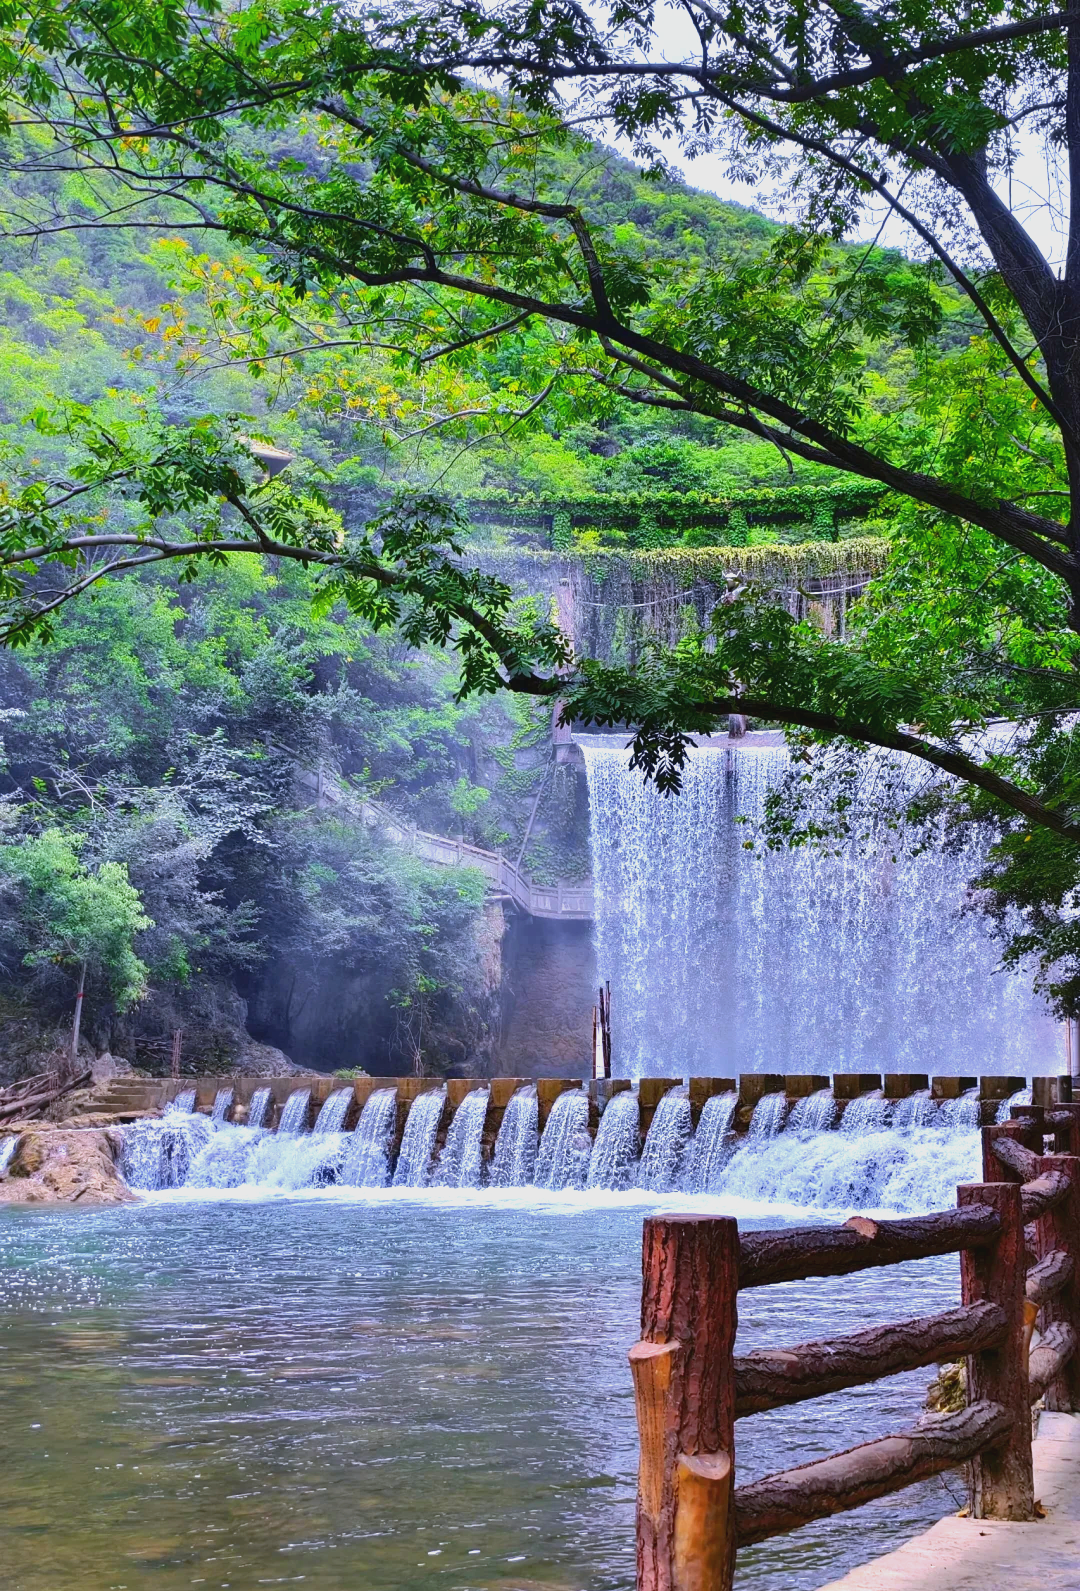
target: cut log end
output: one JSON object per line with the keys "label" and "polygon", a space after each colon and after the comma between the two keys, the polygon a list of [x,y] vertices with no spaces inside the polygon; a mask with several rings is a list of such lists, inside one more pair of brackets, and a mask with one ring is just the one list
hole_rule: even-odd
{"label": "cut log end", "polygon": [[722,1452],[710,1454],[679,1455],[676,1468],[677,1486],[673,1561],[674,1579],[673,1591],[726,1591],[730,1583],[730,1563],[734,1549],[729,1537],[730,1500],[732,1492],[733,1464],[731,1454]]}

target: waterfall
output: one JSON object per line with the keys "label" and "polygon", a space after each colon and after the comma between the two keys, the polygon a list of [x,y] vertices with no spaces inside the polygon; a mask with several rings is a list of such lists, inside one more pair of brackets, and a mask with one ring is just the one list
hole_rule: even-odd
{"label": "waterfall", "polygon": [[1025,1105],[1032,1105],[1032,1091],[1030,1087],[1025,1087],[1001,1102],[996,1113],[996,1124],[1003,1124],[1011,1120],[1011,1108]]}
{"label": "waterfall", "polygon": [[962,910],[983,855],[975,838],[953,849],[895,856],[895,837],[869,815],[853,826],[870,834],[869,848],[852,842],[833,857],[805,848],[760,854],[745,848],[769,791],[788,767],[788,750],[756,741],[689,753],[680,795],[664,797],[629,769],[629,752],[600,736],[580,737],[588,773],[599,980],[612,982],[613,1056],[622,1075],[726,1075],[782,1068],[791,1072],[985,1073],[988,1054],[1002,1073],[1056,1072],[1060,1039],[1055,1025],[1022,976],[998,971],[999,949],[980,914]]}
{"label": "waterfall", "polygon": [[832,1127],[837,1113],[837,1102],[831,1088],[824,1088],[798,1100],[794,1105],[786,1123],[786,1130],[790,1132],[812,1134],[825,1131]]}
{"label": "waterfall", "polygon": [[233,1104],[235,1090],[231,1087],[227,1087],[217,1092],[212,1110],[212,1120],[220,1123],[226,1121]]}
{"label": "waterfall", "polygon": [[616,1190],[625,1189],[632,1184],[640,1149],[640,1108],[636,1094],[625,1091],[613,1095],[604,1110],[589,1161],[586,1185],[589,1189]]}
{"label": "waterfall", "polygon": [[256,1128],[227,1125],[213,1133],[191,1161],[185,1185],[207,1188],[234,1188],[254,1180],[253,1167],[257,1146],[267,1135]]}
{"label": "waterfall", "polygon": [[490,1095],[489,1088],[469,1090],[455,1112],[448,1131],[446,1142],[430,1178],[431,1186],[467,1188],[479,1188],[481,1180],[482,1160],[482,1136]]}
{"label": "waterfall", "polygon": [[667,1091],[661,1098],[646,1136],[638,1172],[638,1186],[662,1192],[670,1190],[677,1185],[692,1132],[692,1119],[688,1088],[678,1087]]}
{"label": "waterfall", "polygon": [[783,1092],[775,1092],[763,1096],[754,1108],[748,1130],[749,1141],[756,1144],[774,1137],[779,1133],[784,1124],[787,1113],[787,1101]]}
{"label": "waterfall", "polygon": [[397,1165],[393,1178],[393,1187],[421,1187],[426,1185],[431,1157],[447,1094],[445,1086],[439,1089],[422,1092],[414,1101],[408,1115]]}
{"label": "waterfall", "polygon": [[938,1108],[928,1089],[915,1091],[907,1097],[896,1102],[892,1109],[891,1122],[894,1128],[899,1131],[931,1125],[938,1113]]}
{"label": "waterfall", "polygon": [[272,1090],[267,1087],[255,1089],[249,1106],[247,1126],[254,1128],[264,1128],[272,1097]]}
{"label": "waterfall", "polygon": [[284,1106],[278,1128],[280,1134],[297,1134],[307,1131],[310,1102],[310,1089],[299,1089],[290,1094]]}
{"label": "waterfall", "polygon": [[0,1177],[5,1176],[8,1168],[14,1156],[19,1140],[19,1135],[8,1135],[0,1139]]}
{"label": "waterfall", "polygon": [[540,1142],[537,1160],[535,1182],[538,1188],[555,1191],[571,1188],[584,1188],[592,1145],[588,1131],[589,1099],[581,1088],[573,1088],[563,1092],[554,1101]]}
{"label": "waterfall", "polygon": [[508,1103],[496,1139],[489,1177],[490,1186],[497,1188],[523,1187],[533,1180],[538,1150],[538,1101],[536,1085],[529,1085],[515,1091]]}
{"label": "waterfall", "polygon": [[847,1104],[840,1125],[840,1132],[849,1136],[862,1135],[883,1130],[889,1121],[890,1106],[881,1089],[859,1095]]}
{"label": "waterfall", "polygon": [[377,1088],[373,1094],[369,1094],[345,1153],[345,1160],[341,1170],[341,1180],[355,1188],[386,1188],[390,1181],[390,1152],[394,1145],[394,1129],[397,1125],[397,1090],[393,1088]]}
{"label": "waterfall", "polygon": [[333,1132],[340,1132],[353,1097],[353,1089],[349,1087],[333,1091],[321,1107],[313,1130],[317,1134]]}
{"label": "waterfall", "polygon": [[179,1092],[174,1100],[165,1105],[165,1114],[176,1113],[190,1113],[194,1112],[197,1097],[194,1089]]}
{"label": "waterfall", "polygon": [[710,1192],[723,1169],[734,1152],[736,1140],[731,1129],[738,1103],[738,1094],[733,1091],[709,1098],[702,1109],[692,1145],[685,1181],[687,1192]]}

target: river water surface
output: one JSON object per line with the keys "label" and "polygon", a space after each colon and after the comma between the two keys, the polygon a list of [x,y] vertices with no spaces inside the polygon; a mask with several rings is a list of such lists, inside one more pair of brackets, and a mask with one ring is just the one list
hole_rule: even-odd
{"label": "river water surface", "polygon": [[[6,1591],[146,1591],[300,1585],[320,1591],[631,1591],[636,1433],[626,1350],[637,1337],[642,1214],[679,1201],[590,1195],[538,1203],[535,1194],[325,1192],[272,1200],[161,1196],[141,1206],[89,1212],[0,1209],[0,1471],[3,1487],[0,1581]],[[741,1294],[739,1349],[792,1342],[947,1307],[958,1299],[957,1262],[951,1257],[848,1278],[766,1288]],[[961,1504],[959,1478],[950,1476],[741,1554],[736,1586],[761,1591],[806,1591],[899,1542]],[[898,1428],[920,1412],[929,1370],[738,1422],[737,1477],[744,1481]]]}

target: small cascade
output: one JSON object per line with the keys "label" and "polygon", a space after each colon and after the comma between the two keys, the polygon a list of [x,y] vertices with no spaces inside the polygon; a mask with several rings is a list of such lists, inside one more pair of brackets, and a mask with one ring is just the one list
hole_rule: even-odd
{"label": "small cascade", "polygon": [[517,1090],[508,1102],[496,1140],[489,1176],[489,1185],[496,1188],[523,1187],[532,1182],[535,1171],[539,1144],[538,1129],[538,1098],[535,1084]]}
{"label": "small cascade", "polygon": [[342,1168],[341,1180],[346,1185],[370,1188],[383,1188],[390,1184],[390,1159],[397,1117],[397,1093],[392,1087],[373,1091],[365,1103],[358,1123],[349,1140]]}
{"label": "small cascade", "polygon": [[482,1159],[482,1136],[490,1095],[490,1089],[469,1090],[455,1112],[448,1131],[445,1145],[430,1178],[430,1185],[439,1187],[478,1188],[481,1183]]}
{"label": "small cascade", "polygon": [[178,1094],[175,1099],[167,1104],[164,1109],[164,1114],[179,1113],[189,1114],[194,1112],[196,1103],[196,1090],[188,1089]]}
{"label": "small cascade", "polygon": [[930,1126],[938,1115],[938,1106],[931,1096],[930,1089],[916,1091],[895,1103],[892,1113],[891,1124],[896,1131],[906,1131],[914,1128]]}
{"label": "small cascade", "polygon": [[307,1131],[310,1102],[310,1089],[299,1089],[290,1094],[283,1109],[278,1129],[278,1134],[299,1134]]}
{"label": "small cascade", "polygon": [[860,1136],[884,1131],[888,1126],[891,1107],[882,1090],[878,1089],[858,1096],[847,1104],[840,1126],[841,1133],[847,1136]]}
{"label": "small cascade", "polygon": [[318,1134],[342,1131],[345,1118],[353,1097],[353,1089],[349,1087],[334,1091],[321,1106],[313,1131]]}
{"label": "small cascade", "polygon": [[757,1144],[775,1137],[781,1130],[784,1124],[787,1112],[787,1101],[783,1091],[762,1096],[755,1107],[749,1124],[748,1137],[751,1142]]}
{"label": "small cascade", "polygon": [[188,1182],[192,1166],[217,1130],[208,1116],[172,1108],[158,1118],[145,1118],[125,1129],[121,1171],[129,1186],[146,1191],[180,1187]]}
{"label": "small cascade", "polygon": [[[282,1191],[328,1186],[339,1182],[349,1138],[341,1133],[279,1132],[275,1134],[255,1132],[253,1145],[248,1152],[243,1179],[244,1183]],[[250,1129],[225,1129],[223,1134],[238,1131],[249,1133]],[[217,1145],[211,1145],[211,1156],[216,1153]],[[192,1175],[201,1174],[201,1167]]]}
{"label": "small cascade", "polygon": [[13,1158],[19,1141],[19,1135],[8,1135],[0,1139],[0,1177],[4,1177]]}
{"label": "small cascade", "polygon": [[266,1121],[272,1097],[272,1089],[265,1087],[254,1091],[248,1110],[248,1116],[247,1125],[252,1128],[262,1128],[266,1125]]}
{"label": "small cascade", "polygon": [[646,1136],[638,1172],[638,1186],[663,1193],[677,1186],[692,1133],[692,1119],[688,1088],[681,1087],[667,1091],[661,1098]]}
{"label": "small cascade", "polygon": [[638,1098],[633,1092],[625,1091],[612,1096],[604,1110],[589,1161],[586,1183],[587,1189],[611,1191],[624,1190],[632,1185],[640,1151],[640,1110]]}
{"label": "small cascade", "polygon": [[1003,1124],[1011,1120],[1011,1108],[1032,1104],[1032,1091],[1030,1087],[1025,1087],[1003,1101],[999,1105],[995,1119],[997,1124]]}
{"label": "small cascade", "polygon": [[554,1101],[540,1141],[536,1167],[535,1184],[538,1188],[553,1191],[584,1188],[592,1145],[588,1130],[589,1098],[581,1088],[573,1088],[563,1092]]}
{"label": "small cascade", "polygon": [[207,1188],[235,1188],[252,1181],[252,1165],[256,1149],[260,1141],[269,1136],[258,1129],[224,1124],[214,1132],[192,1160],[185,1185]]}
{"label": "small cascade", "polygon": [[824,1088],[798,1100],[792,1108],[785,1125],[785,1132],[810,1135],[829,1130],[834,1124],[837,1112],[837,1102],[831,1088]]}
{"label": "small cascade", "polygon": [[954,1100],[946,1100],[939,1106],[939,1112],[943,1125],[959,1129],[976,1129],[980,1126],[981,1108],[978,1088],[974,1087],[966,1091]]}
{"label": "small cascade", "polygon": [[233,1105],[234,1091],[233,1087],[227,1087],[217,1092],[211,1114],[211,1118],[214,1122],[221,1123],[226,1122]]}
{"label": "small cascade", "polygon": [[738,1103],[738,1094],[733,1091],[709,1098],[702,1109],[693,1141],[685,1179],[686,1191],[696,1193],[711,1191],[721,1172],[735,1151],[736,1141],[732,1126]]}
{"label": "small cascade", "polygon": [[445,1103],[447,1091],[445,1087],[419,1094],[411,1106],[406,1124],[397,1165],[393,1178],[393,1187],[422,1187],[426,1185],[435,1140]]}

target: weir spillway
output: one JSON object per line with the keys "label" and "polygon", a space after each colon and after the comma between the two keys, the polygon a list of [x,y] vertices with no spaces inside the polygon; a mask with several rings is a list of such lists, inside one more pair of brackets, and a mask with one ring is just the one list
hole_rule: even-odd
{"label": "weir spillway", "polygon": [[[784,1078],[747,1075],[740,1079],[643,1079],[636,1089],[620,1079],[586,1087],[568,1080],[495,1079],[489,1083],[368,1078],[316,1101],[319,1085],[296,1087],[274,1107],[278,1130],[228,1120],[216,1101],[199,1111],[193,1089],[172,1099],[161,1116],[134,1121],[125,1130],[123,1172],[132,1187],[150,1192],[172,1189],[294,1191],[325,1188],[386,1190],[390,1192],[532,1189],[539,1195],[658,1194],[712,1195],[828,1211],[857,1207],[918,1211],[951,1202],[955,1184],[979,1175],[979,1126],[1033,1097],[1024,1080],[849,1076]],[[1032,1086],[1049,1101],[1057,1080],[1040,1078]]]}

